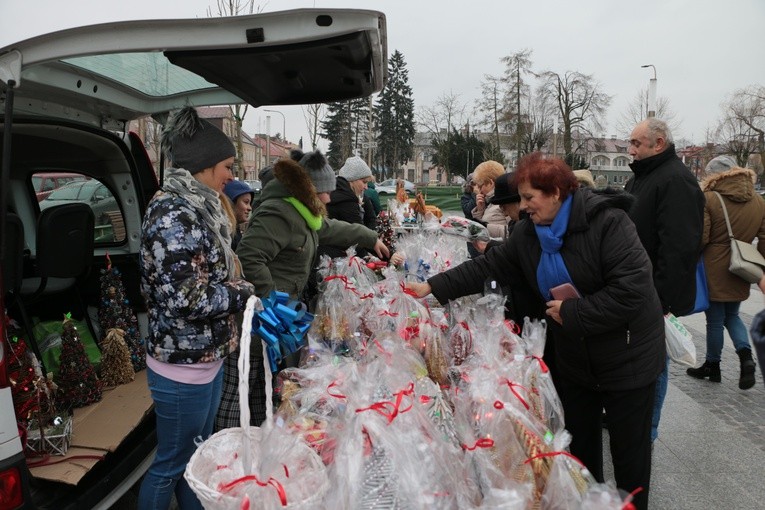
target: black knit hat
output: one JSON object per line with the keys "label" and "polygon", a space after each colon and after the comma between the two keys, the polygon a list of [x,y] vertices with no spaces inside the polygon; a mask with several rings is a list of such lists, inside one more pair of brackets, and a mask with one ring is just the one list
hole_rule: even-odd
{"label": "black knit hat", "polygon": [[506,173],[496,177],[495,182],[494,195],[491,199],[491,204],[496,204],[496,205],[521,202],[521,198],[518,192],[516,183],[514,177],[514,173]]}
{"label": "black knit hat", "polygon": [[200,118],[196,110],[190,105],[180,110],[170,119],[162,133],[161,143],[165,156],[174,167],[188,170],[191,174],[195,174],[205,169],[210,168],[223,161],[236,155],[235,147],[229,138],[219,129],[206,120]]}

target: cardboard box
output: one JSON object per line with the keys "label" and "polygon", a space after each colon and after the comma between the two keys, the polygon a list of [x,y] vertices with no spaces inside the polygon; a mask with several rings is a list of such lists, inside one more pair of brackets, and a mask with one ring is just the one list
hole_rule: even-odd
{"label": "cardboard box", "polygon": [[51,457],[52,464],[30,468],[31,475],[39,478],[76,485],[82,478],[106,453],[114,451],[122,441],[142,420],[152,409],[153,404],[147,382],[145,370],[137,373],[134,381],[105,391],[101,401],[86,407],[74,410],[71,446],[66,455]]}

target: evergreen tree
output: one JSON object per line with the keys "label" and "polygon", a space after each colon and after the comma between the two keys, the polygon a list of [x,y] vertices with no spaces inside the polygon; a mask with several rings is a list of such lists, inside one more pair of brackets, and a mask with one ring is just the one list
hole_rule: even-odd
{"label": "evergreen tree", "polygon": [[434,149],[433,161],[435,165],[450,169],[448,178],[451,182],[451,175],[460,175],[464,177],[471,172],[482,161],[492,159],[504,164],[504,157],[493,145],[482,142],[472,133],[466,137],[457,130],[453,130],[450,136],[440,141],[435,139],[431,143]]}
{"label": "evergreen tree", "polygon": [[415,131],[414,118],[414,101],[412,97],[412,90],[408,83],[408,72],[403,54],[396,50],[389,60],[388,81],[385,87],[381,92],[375,107],[375,111],[378,123],[378,153],[383,164],[389,168],[398,168],[412,157],[413,153]]}
{"label": "evergreen tree", "polygon": [[328,105],[326,120],[322,121],[323,137],[329,141],[329,148],[326,155],[331,168],[337,170],[344,164],[346,159],[354,154],[354,150],[360,147],[361,143],[367,140],[367,131],[369,124],[369,105],[367,97],[348,101],[332,103]]}

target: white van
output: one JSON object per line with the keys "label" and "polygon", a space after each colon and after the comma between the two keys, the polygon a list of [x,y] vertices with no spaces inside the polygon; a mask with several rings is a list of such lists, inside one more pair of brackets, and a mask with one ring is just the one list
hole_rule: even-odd
{"label": "white van", "polygon": [[[105,266],[107,252],[112,264],[120,269],[127,293],[146,337],[146,310],[139,292],[138,257],[141,219],[148,201],[161,184],[162,169],[154,169],[138,136],[126,131],[130,121],[150,114],[160,124],[172,110],[188,105],[198,106],[246,103],[257,106],[331,102],[367,96],[383,88],[387,71],[386,21],[382,13],[365,10],[306,9],[227,18],[133,21],[80,27],[36,37],[0,48],[0,161],[0,314],[5,310],[21,325],[17,332],[0,317],[0,500],[3,510],[21,508],[67,509],[108,508],[142,477],[151,460],[156,443],[153,409],[144,374],[137,374],[136,381],[105,393],[102,402],[74,411],[72,440],[67,455],[29,469],[18,427],[25,417],[15,417],[9,372],[10,334],[23,335],[34,351],[37,347],[30,317],[59,317],[67,311],[84,319],[95,316],[98,307],[100,270]],[[44,249],[37,241],[41,210],[34,185],[36,175],[53,171],[73,173],[103,185],[114,201],[101,215],[108,224],[96,229],[89,263],[66,293],[29,294],[24,290],[30,279],[41,277],[47,259],[57,264],[71,257],[76,247],[64,242]]]}

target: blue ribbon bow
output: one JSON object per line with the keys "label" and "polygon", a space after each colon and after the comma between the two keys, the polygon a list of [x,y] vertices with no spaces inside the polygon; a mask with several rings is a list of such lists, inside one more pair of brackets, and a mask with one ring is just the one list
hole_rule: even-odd
{"label": "blue ribbon bow", "polygon": [[295,300],[291,300],[288,294],[283,292],[273,291],[268,297],[261,299],[264,309],[253,317],[252,331],[258,335],[265,343],[271,370],[275,374],[278,370],[277,366],[281,359],[297,351],[306,344],[305,335],[310,327],[314,317],[302,302]]}

